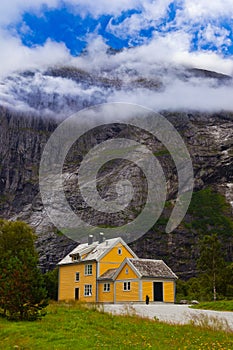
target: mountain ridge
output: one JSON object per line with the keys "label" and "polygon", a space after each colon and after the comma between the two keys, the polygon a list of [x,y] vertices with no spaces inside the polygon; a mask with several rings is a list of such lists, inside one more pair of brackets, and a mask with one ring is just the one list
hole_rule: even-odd
{"label": "mountain ridge", "polygon": [[[37,247],[40,257],[40,266],[45,271],[54,267],[77,243],[64,236],[56,229],[47,216],[40,197],[38,179],[39,164],[42,152],[49,137],[62,120],[56,117],[56,113],[52,116],[34,115],[31,111],[23,112],[12,111],[3,106],[0,110],[0,126],[1,130],[0,147],[0,215],[5,218],[14,220],[18,219],[26,221],[35,229],[38,236]],[[110,138],[125,137],[129,136],[149,147],[161,163],[166,176],[168,192],[167,200],[172,203],[176,199],[177,189],[177,175],[171,157],[161,144],[148,135],[112,122],[97,134],[88,134],[76,145],[70,151],[63,170],[69,175],[65,185],[65,191],[70,204],[74,211],[81,212],[83,216],[94,224],[103,225],[111,227],[114,223],[120,225],[127,220],[133,220],[143,204],[144,198],[143,194],[145,186],[140,172],[126,163],[121,161],[106,165],[99,174],[99,189],[104,198],[114,197],[114,192],[108,184],[110,180],[116,183],[118,176],[127,177],[133,176],[137,195],[129,208],[122,214],[110,217],[91,211],[80,198],[80,194],[77,188],[77,170],[82,157],[90,148]],[[184,140],[189,151],[193,162],[195,181],[195,191],[200,191],[210,186],[214,191],[223,195],[230,204],[233,200],[233,176],[232,172],[233,164],[233,113],[224,111],[220,112],[174,111],[165,111],[161,113],[174,125]],[[158,225],[132,245],[139,256],[154,258],[162,258],[183,277],[192,276],[196,274],[196,260],[198,256],[198,234],[179,225],[173,234],[165,235],[163,226],[159,221]],[[225,248],[228,252],[228,260],[232,261],[232,236],[223,242]],[[103,76],[100,84],[107,84],[104,88],[121,88],[120,82],[111,84],[111,79],[105,80]],[[82,79],[86,79],[87,89],[91,88],[94,78],[83,74]],[[215,81],[231,79],[204,72],[203,74],[212,75],[211,79]],[[145,84],[147,89],[151,89],[150,83],[157,80],[144,79],[137,84]],[[83,105],[78,98],[71,107],[81,109]],[[35,107],[42,100],[33,92]],[[232,221],[232,212],[228,211],[227,215]],[[153,85],[156,91],[162,86]],[[80,75],[73,77],[80,82]],[[70,101],[65,101],[66,105],[70,108]],[[181,250],[182,245],[187,247],[186,251]],[[51,108],[56,101],[51,100]],[[65,74],[73,75],[72,70]],[[62,72],[56,71],[59,78]],[[192,220],[187,214],[186,220]]]}

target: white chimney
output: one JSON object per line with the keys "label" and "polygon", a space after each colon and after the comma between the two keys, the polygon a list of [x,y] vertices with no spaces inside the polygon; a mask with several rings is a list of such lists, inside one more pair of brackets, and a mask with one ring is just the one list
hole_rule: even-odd
{"label": "white chimney", "polygon": [[93,242],[93,235],[89,235],[88,238],[88,245],[91,245]]}
{"label": "white chimney", "polygon": [[105,233],[101,232],[99,234],[99,243],[103,243],[104,239],[104,234]]}

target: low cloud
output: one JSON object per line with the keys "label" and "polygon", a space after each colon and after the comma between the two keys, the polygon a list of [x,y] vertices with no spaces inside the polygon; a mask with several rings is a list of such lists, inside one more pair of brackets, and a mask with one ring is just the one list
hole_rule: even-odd
{"label": "low cloud", "polygon": [[182,110],[190,111],[195,110],[210,112],[219,111],[223,110],[228,111],[233,111],[233,85],[227,86],[221,86],[217,87],[211,86],[211,83],[203,82],[203,79],[195,79],[195,81],[183,82],[175,78],[163,91],[156,93],[152,91],[143,89],[136,89],[133,91],[118,91],[109,98],[109,102],[117,102],[119,101],[137,104],[151,108],[157,112],[168,109],[173,111]]}

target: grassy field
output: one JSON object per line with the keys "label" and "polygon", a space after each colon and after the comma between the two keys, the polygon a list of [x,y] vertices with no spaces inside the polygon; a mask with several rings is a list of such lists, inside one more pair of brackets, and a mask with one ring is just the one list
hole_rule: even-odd
{"label": "grassy field", "polygon": [[0,317],[0,349],[39,349],[48,350],[62,349],[66,350],[85,349],[133,349],[137,350],[150,349],[162,350],[173,349],[208,349],[212,350],[219,349],[229,350],[233,348],[233,334],[225,332],[215,331],[205,328],[196,327],[189,325],[185,326],[171,325],[132,316],[114,316],[97,311],[94,308],[88,309],[81,305],[75,304],[61,304],[53,303],[48,308],[47,315],[41,320],[33,322],[11,322]]}
{"label": "grassy field", "polygon": [[199,309],[209,310],[224,311],[229,311],[233,312],[233,300],[228,300],[230,301],[224,300],[223,301],[209,302],[203,302],[197,305],[192,306],[192,308]]}

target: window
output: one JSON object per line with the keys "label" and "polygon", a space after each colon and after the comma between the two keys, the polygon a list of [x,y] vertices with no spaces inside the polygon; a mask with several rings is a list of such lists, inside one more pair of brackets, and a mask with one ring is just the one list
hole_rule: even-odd
{"label": "window", "polygon": [[128,274],[128,268],[126,268],[125,273],[126,274]]}
{"label": "window", "polygon": [[85,275],[92,275],[92,265],[88,264],[89,265],[85,265]]}
{"label": "window", "polygon": [[104,283],[104,292],[110,292],[110,283]]}
{"label": "window", "polygon": [[78,261],[80,258],[79,254],[74,255],[72,257],[72,261]]}
{"label": "window", "polygon": [[118,255],[122,255],[122,249],[120,248],[118,248]]}
{"label": "window", "polygon": [[85,285],[84,294],[84,296],[92,296],[92,285]]}
{"label": "window", "polygon": [[79,282],[79,272],[76,272],[75,277],[75,281],[78,282]]}
{"label": "window", "polygon": [[126,291],[130,291],[130,282],[124,282],[124,286],[123,290]]}

